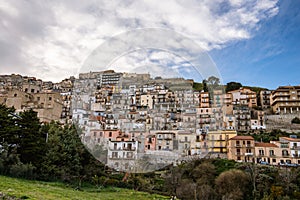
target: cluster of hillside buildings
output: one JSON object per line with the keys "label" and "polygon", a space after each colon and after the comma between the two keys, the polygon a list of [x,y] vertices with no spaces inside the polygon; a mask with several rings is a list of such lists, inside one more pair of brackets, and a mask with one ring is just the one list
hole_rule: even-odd
{"label": "cluster of hillside buildings", "polygon": [[0,103],[15,107],[17,112],[31,108],[36,111],[41,121],[46,123],[54,120],[63,123],[69,123],[76,122],[81,129],[81,138],[90,151],[101,161],[118,170],[143,171],[155,170],[168,164],[198,157],[204,157],[214,153],[218,156],[224,156],[239,161],[246,161],[257,162],[264,161],[272,164],[280,162],[289,163],[300,163],[298,156],[300,152],[300,139],[292,138],[282,138],[271,143],[255,143],[253,137],[243,136],[237,136],[237,132],[247,132],[267,129],[266,124],[267,116],[264,111],[269,110],[276,114],[300,114],[300,86],[282,86],[273,91],[267,90],[257,93],[247,88],[242,88],[225,93],[221,88],[206,92],[193,90],[193,80],[188,80],[181,78],[151,78],[149,74],[119,73],[109,70],[100,72],[81,73],[78,78],[71,77],[58,83],[46,82],[35,78],[18,75],[0,75]]}

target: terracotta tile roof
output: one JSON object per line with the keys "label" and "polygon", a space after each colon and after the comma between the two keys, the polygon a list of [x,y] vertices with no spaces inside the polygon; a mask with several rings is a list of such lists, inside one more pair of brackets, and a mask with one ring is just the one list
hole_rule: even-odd
{"label": "terracotta tile roof", "polygon": [[272,143],[264,143],[258,142],[260,143],[255,143],[255,147],[278,147],[278,146]]}
{"label": "terracotta tile roof", "polygon": [[298,138],[282,137],[278,138],[281,139],[293,142],[300,142],[300,139]]}
{"label": "terracotta tile roof", "polygon": [[251,136],[236,136],[230,139],[231,140],[253,140],[255,139]]}

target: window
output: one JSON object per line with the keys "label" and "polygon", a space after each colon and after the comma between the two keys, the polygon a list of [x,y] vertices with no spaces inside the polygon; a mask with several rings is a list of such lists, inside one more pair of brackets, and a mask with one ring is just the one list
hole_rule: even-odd
{"label": "window", "polygon": [[262,156],[264,155],[264,150],[260,149],[259,151],[259,155]]}
{"label": "window", "polygon": [[251,146],[251,142],[249,141],[247,141],[247,145],[248,147]]}
{"label": "window", "polygon": [[274,150],[270,150],[269,152],[270,156],[274,156]]}
{"label": "window", "polygon": [[118,152],[112,152],[112,158],[118,158]]}
{"label": "window", "polygon": [[112,137],[112,132],[109,132],[109,137]]}
{"label": "window", "polygon": [[282,150],[282,156],[288,156],[289,155],[287,150]]}
{"label": "window", "polygon": [[52,99],[52,97],[49,97],[49,101],[53,100]]}
{"label": "window", "polygon": [[240,146],[240,141],[236,141],[236,146]]}
{"label": "window", "polygon": [[14,97],[17,97],[17,94],[15,92]]}
{"label": "window", "polygon": [[37,97],[37,101],[40,101],[40,97]]}

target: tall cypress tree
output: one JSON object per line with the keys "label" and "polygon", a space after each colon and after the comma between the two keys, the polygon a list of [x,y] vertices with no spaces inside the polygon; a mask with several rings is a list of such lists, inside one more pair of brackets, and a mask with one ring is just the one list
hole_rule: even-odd
{"label": "tall cypress tree", "polygon": [[46,140],[45,134],[41,131],[41,125],[37,116],[37,113],[31,109],[32,110],[25,111],[19,114],[20,117],[17,119],[17,123],[19,127],[18,138],[19,138],[17,151],[20,156],[21,162],[24,163],[31,163],[36,166],[38,166],[41,160],[44,155],[44,152]]}

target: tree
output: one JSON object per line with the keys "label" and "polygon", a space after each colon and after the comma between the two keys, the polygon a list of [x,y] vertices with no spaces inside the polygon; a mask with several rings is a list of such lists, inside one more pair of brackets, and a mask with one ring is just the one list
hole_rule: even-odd
{"label": "tree", "polygon": [[223,86],[220,85],[220,79],[214,76],[210,76],[207,80],[206,82],[207,86],[207,90],[209,93],[210,101],[212,101],[214,96],[214,90],[223,90]]}
{"label": "tree", "polygon": [[34,165],[34,166],[38,166],[40,163],[43,157],[45,152],[46,136],[43,132],[40,131],[41,127],[41,125],[37,116],[37,112],[36,112],[31,109],[27,111],[25,111],[20,113],[19,117],[17,119],[17,123],[20,128],[20,129],[18,133],[18,145],[17,152],[20,156],[20,159],[22,163],[30,163]]}
{"label": "tree", "polygon": [[78,181],[79,188],[81,181],[86,178],[91,178],[96,175],[100,176],[104,175],[103,170],[103,165],[94,158],[85,148],[80,139],[78,135],[77,130],[74,125],[69,125],[61,126],[55,123],[51,123],[48,128],[48,140],[46,146],[47,150],[42,163],[41,172],[41,178],[48,180],[61,180],[71,182]]}
{"label": "tree", "polygon": [[212,87],[218,86],[220,83],[220,79],[214,76],[210,76],[207,80],[207,84],[211,86]]}
{"label": "tree", "polygon": [[245,191],[246,191],[249,180],[247,176],[243,171],[235,169],[231,169],[233,170],[226,171],[222,173],[215,179],[216,189],[221,198],[225,200],[235,200],[244,199]]}
{"label": "tree", "polygon": [[205,79],[202,81],[203,89],[204,92],[208,92],[207,80]]}
{"label": "tree", "polygon": [[8,108],[4,105],[0,104],[0,145],[2,146],[7,145],[7,151],[8,155],[11,153],[16,146],[17,141],[18,137],[18,133],[20,129],[17,125],[16,119],[19,116],[15,115],[15,109],[13,108]]}
{"label": "tree", "polygon": [[229,82],[228,84],[227,82],[226,88],[226,92],[227,92],[239,89],[241,86],[242,88],[242,84],[238,82]]}

